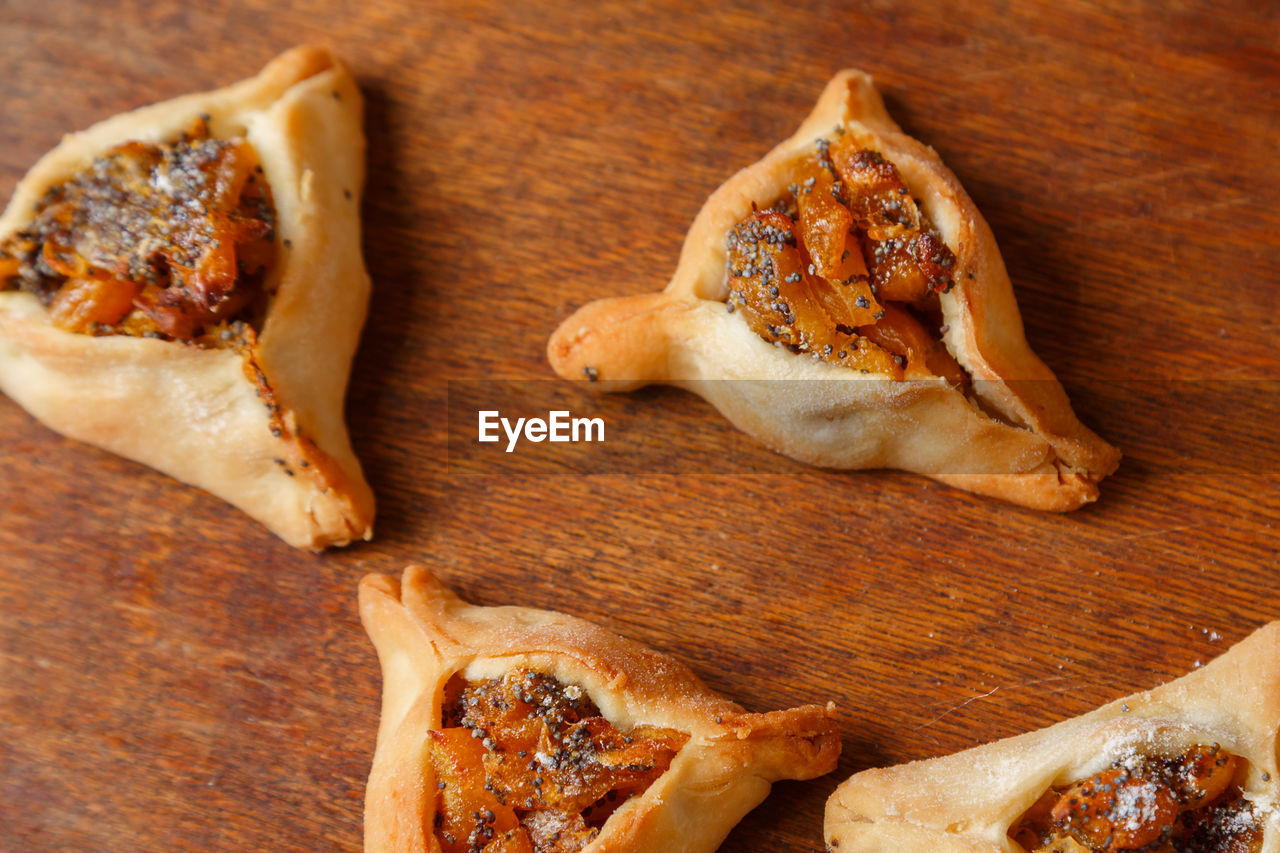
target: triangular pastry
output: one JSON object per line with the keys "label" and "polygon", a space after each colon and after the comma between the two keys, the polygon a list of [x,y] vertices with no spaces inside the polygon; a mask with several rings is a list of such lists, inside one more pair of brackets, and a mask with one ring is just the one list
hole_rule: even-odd
{"label": "triangular pastry", "polygon": [[384,678],[382,712],[365,805],[365,850],[386,853],[484,851],[488,853],[695,853],[714,850],[741,817],[765,798],[774,780],[814,778],[835,768],[841,746],[831,707],[808,706],[754,715],[708,689],[687,667],[671,657],[565,614],[519,607],[483,607],[466,604],[421,567],[409,567],[400,582],[382,575],[368,575],[360,585],[360,616],[377,649]]}
{"label": "triangular pastry", "polygon": [[841,785],[828,801],[824,823],[828,850],[840,853],[1113,853],[1273,853],[1280,848],[1280,814],[1277,810],[1277,734],[1280,727],[1280,621],[1262,628],[1207,665],[1162,686],[1111,703],[1085,715],[1036,731],[935,759],[858,773]]}
{"label": "triangular pastry", "polygon": [[324,49],[302,46],[277,57],[255,77],[216,91],[186,96],[122,114],[66,137],[22,179],[0,221],[0,389],[46,425],[63,434],[154,467],[231,502],[294,545],[317,548],[371,536],[374,499],[352,451],[342,415],[346,381],[368,301],[369,281],[361,256],[359,213],[364,167],[361,96],[350,73]]}
{"label": "triangular pastry", "polygon": [[551,338],[547,352],[553,368],[564,378],[598,380],[612,391],[653,383],[673,384],[703,396],[739,428],[779,452],[813,465],[844,469],[895,468],[918,472],[962,488],[1045,510],[1070,510],[1097,498],[1097,482],[1115,469],[1120,455],[1077,420],[1059,382],[1028,347],[1006,269],[987,223],[933,150],[900,132],[866,74],[849,69],[830,81],[812,113],[792,137],[713,192],[689,230],[676,272],[664,292],[591,302],[565,321]]}

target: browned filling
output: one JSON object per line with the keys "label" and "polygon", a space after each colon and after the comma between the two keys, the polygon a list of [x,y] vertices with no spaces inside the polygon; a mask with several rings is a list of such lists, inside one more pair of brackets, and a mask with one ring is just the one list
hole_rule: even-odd
{"label": "browned filling", "polygon": [[160,145],[134,141],[117,147],[71,178],[52,187],[38,203],[32,224],[0,243],[0,289],[31,292],[48,307],[53,325],[68,331],[97,335],[114,334],[154,337],[213,346],[232,345],[241,340],[252,315],[261,310],[264,277],[274,258],[275,213],[271,193],[253,149],[245,139],[210,139],[206,119],[201,119],[178,141]]}
{"label": "browned filling", "polygon": [[642,793],[666,770],[689,736],[673,730],[641,726],[624,733],[606,721],[582,689],[529,670],[516,669],[497,679],[469,682],[455,675],[446,686],[442,728],[429,733],[430,757],[436,778],[434,834],[444,853],[576,853],[597,836],[601,824],[626,800]]}
{"label": "browned filling", "polygon": [[819,140],[814,153],[797,164],[788,193],[767,210],[754,209],[728,236],[729,311],[740,311],[750,327],[764,339],[831,363],[895,378],[941,376],[956,385],[964,382],[965,374],[939,339],[941,316],[937,295],[952,288],[957,260],[903,182],[895,166],[873,150],[860,147],[851,136],[842,134],[833,142]]}
{"label": "browned filling", "polygon": [[1215,745],[1196,745],[1177,757],[1132,756],[1093,776],[1063,788],[1051,788],[1014,826],[1009,835],[1030,853],[1111,853],[1115,851],[1142,851],[1146,853],[1259,853],[1262,841],[1261,823],[1250,802],[1243,798],[1240,784],[1246,762]]}

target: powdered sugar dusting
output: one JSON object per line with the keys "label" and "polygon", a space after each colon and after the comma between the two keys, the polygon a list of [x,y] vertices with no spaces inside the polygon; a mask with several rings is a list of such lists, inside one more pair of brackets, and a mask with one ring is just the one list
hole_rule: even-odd
{"label": "powdered sugar dusting", "polygon": [[1141,779],[1131,779],[1128,783],[1117,787],[1113,804],[1108,816],[1117,827],[1132,833],[1142,830],[1161,818],[1167,809],[1161,805],[1159,796],[1164,789],[1156,783]]}

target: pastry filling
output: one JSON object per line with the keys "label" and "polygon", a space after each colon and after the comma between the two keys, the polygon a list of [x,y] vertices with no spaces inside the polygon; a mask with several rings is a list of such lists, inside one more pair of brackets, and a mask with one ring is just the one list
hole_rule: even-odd
{"label": "pastry filling", "polygon": [[242,138],[212,139],[204,117],[176,142],[159,144],[132,141],[116,147],[71,178],[50,188],[37,205],[33,223],[0,243],[0,290],[21,290],[35,295],[49,310],[52,324],[67,331],[95,335],[119,334],[160,338],[208,346],[234,346],[244,340],[252,318],[262,312],[264,278],[274,259],[275,212],[271,192],[252,146]]}
{"label": "pastry filling", "polygon": [[841,133],[834,142],[818,139],[815,151],[796,165],[788,193],[767,210],[754,210],[728,234],[729,310],[740,312],[750,327],[765,340],[827,362],[898,379],[939,376],[959,385],[966,376],[937,336],[926,331],[942,327],[937,295],[952,288],[957,259],[903,182],[896,167],[877,152],[858,145],[851,135]]}
{"label": "pastry filling", "polygon": [[1175,757],[1128,755],[1102,772],[1066,787],[1049,789],[1012,829],[1009,836],[1031,853],[1111,853],[1115,851],[1142,851],[1146,853],[1258,853],[1262,843],[1261,822],[1251,803],[1244,798],[1240,783],[1246,769],[1244,760],[1215,745],[1198,745]]}
{"label": "pastry filling", "polygon": [[579,686],[562,684],[553,677],[518,668],[497,679],[469,682],[455,675],[446,686],[442,728],[429,733],[430,758],[436,777],[434,834],[444,853],[575,853],[597,836],[601,824],[625,801],[644,792],[666,769],[689,736],[673,730],[641,726],[624,733],[608,722]]}

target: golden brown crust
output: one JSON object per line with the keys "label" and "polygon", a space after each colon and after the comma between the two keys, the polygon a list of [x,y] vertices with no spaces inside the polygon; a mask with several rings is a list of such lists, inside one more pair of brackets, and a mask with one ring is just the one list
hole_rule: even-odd
{"label": "golden brown crust", "polygon": [[828,800],[824,832],[830,849],[844,853],[962,851],[969,853],[1020,853],[1022,848],[1007,837],[1010,828],[1047,789],[1089,777],[1110,765],[1127,750],[1174,756],[1197,744],[1215,743],[1252,764],[1244,793],[1263,817],[1265,853],[1280,849],[1280,812],[1277,808],[1277,731],[1280,727],[1280,621],[1262,628],[1201,669],[1152,690],[1135,694],[1054,726],[940,758],[858,773],[842,784]]}
{"label": "golden brown crust", "polygon": [[0,389],[55,431],[146,464],[230,501],[295,546],[318,548],[372,536],[373,497],[350,445],[342,415],[346,381],[367,305],[369,281],[360,252],[359,197],[365,175],[361,96],[351,75],[326,49],[302,46],[277,57],[257,76],[214,92],[189,95],[120,115],[69,136],[37,163],[19,185],[0,221],[0,240],[25,225],[46,188],[70,177],[113,146],[131,140],[158,142],[174,139],[201,114],[208,114],[213,136],[244,136],[254,146],[274,195],[278,262],[267,283],[276,289],[257,340],[243,351],[202,349],[181,343],[124,336],[95,337],[57,330],[36,298],[16,291],[0,292]]}
{"label": "golden brown crust", "polygon": [[[1120,454],[1077,420],[1058,381],[1027,346],[1011,285],[991,231],[957,181],[932,150],[902,133],[889,117],[868,75],[850,69],[834,77],[797,133],[713,192],[689,230],[676,272],[663,293],[603,300],[587,305],[565,321],[550,339],[547,352],[553,368],[565,378],[582,379],[586,367],[615,390],[656,382],[680,386],[706,397],[735,425],[780,452],[810,464],[838,468],[899,468],[925,474],[959,487],[1041,509],[1070,510],[1097,498],[1097,482],[1115,470]],[[973,379],[974,402],[941,382],[914,381],[912,390],[886,388],[892,382],[796,355],[763,341],[726,310],[726,234],[756,206],[767,207],[784,194],[795,164],[838,125],[891,160],[957,257],[954,288],[940,296],[948,350]]]}
{"label": "golden brown crust", "polygon": [[493,677],[514,667],[526,667],[583,687],[606,718],[620,728],[647,725],[680,730],[691,736],[667,770],[649,789],[617,810],[584,852],[712,851],[744,814],[764,799],[774,780],[812,778],[834,769],[840,747],[831,707],[809,706],[755,715],[709,690],[684,664],[588,622],[559,613],[519,607],[479,607],[466,604],[421,567],[410,566],[400,582],[382,575],[368,575],[360,585],[360,616],[377,649],[383,672],[383,702],[375,755],[366,793],[365,850],[382,853],[437,850],[432,834],[435,783],[427,756],[427,732],[441,726],[444,684],[456,672],[471,678]]}

